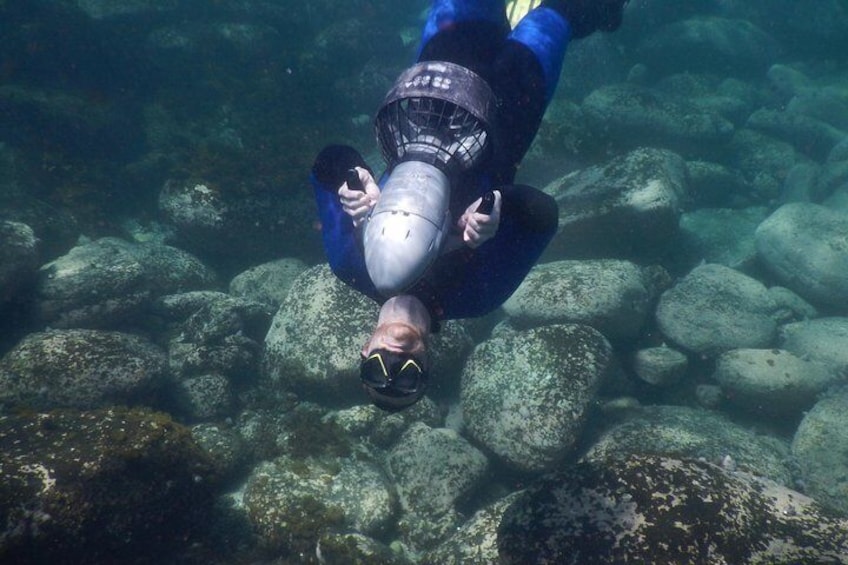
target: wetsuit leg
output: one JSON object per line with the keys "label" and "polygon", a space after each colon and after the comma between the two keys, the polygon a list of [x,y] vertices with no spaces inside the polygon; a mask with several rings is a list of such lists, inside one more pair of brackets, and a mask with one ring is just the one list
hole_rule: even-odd
{"label": "wetsuit leg", "polygon": [[[475,22],[488,24],[482,27],[491,30],[496,30],[496,36],[501,38],[509,32],[509,24],[506,18],[504,0],[433,0],[429,14],[423,30],[421,44],[418,55],[418,60],[437,60],[434,51],[444,54],[450,55],[452,50],[446,51],[441,47],[430,45],[432,39],[443,32],[451,31],[457,27],[464,28],[470,23]],[[476,48],[475,44],[465,44],[459,51]],[[424,51],[430,49],[430,54],[425,56]]]}
{"label": "wetsuit leg", "polygon": [[543,5],[526,15],[508,36],[494,63],[490,83],[500,102],[500,110],[497,121],[499,129],[496,135],[495,160],[496,168],[493,175],[495,184],[511,184],[518,166],[533,141],[545,111],[558,83],[566,48],[570,37],[569,23],[556,11]]}

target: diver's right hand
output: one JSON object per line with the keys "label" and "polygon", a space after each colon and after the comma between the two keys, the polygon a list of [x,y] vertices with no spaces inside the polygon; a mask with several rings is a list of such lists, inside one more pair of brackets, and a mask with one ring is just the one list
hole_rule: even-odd
{"label": "diver's right hand", "polygon": [[366,169],[359,167],[354,167],[364,188],[364,191],[351,189],[345,181],[339,189],[338,193],[343,210],[347,214],[352,218],[354,226],[357,227],[363,223],[371,210],[378,202],[380,195],[380,190],[373,177]]}

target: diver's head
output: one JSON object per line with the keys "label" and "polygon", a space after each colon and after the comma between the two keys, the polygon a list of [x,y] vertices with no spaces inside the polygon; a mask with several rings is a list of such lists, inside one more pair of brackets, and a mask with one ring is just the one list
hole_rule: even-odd
{"label": "diver's head", "polygon": [[468,69],[448,62],[428,61],[414,66],[402,73],[386,97],[375,121],[378,141],[390,170],[378,203],[371,212],[364,234],[365,263],[376,289],[385,296],[393,296],[406,290],[420,278],[439,253],[450,223],[450,179],[470,169],[484,159],[489,150],[489,130],[496,102],[493,93],[485,81]]}
{"label": "diver's head", "polygon": [[373,403],[383,410],[394,412],[411,406],[423,397],[429,383],[429,362],[427,356],[427,338],[430,322],[429,313],[419,300],[409,295],[402,295],[388,300],[382,307],[376,328],[361,352],[360,377],[364,389]]}

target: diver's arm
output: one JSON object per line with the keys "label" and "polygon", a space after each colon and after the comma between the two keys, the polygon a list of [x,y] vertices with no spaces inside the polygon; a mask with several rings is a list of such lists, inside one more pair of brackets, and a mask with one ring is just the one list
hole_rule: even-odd
{"label": "diver's arm", "polygon": [[310,176],[318,209],[324,247],[329,265],[338,278],[365,294],[375,299],[379,297],[367,273],[360,238],[351,218],[344,210],[339,198],[338,189],[344,182],[344,176],[350,168],[361,167],[367,170],[367,166],[358,152],[347,146],[332,145],[325,148],[317,157]]}
{"label": "diver's arm", "polygon": [[434,266],[434,275],[431,279],[431,291],[434,295],[433,302],[438,304],[441,312],[440,319],[450,319],[482,316],[496,309],[515,291],[538,260],[557,231],[558,219],[558,206],[552,197],[532,187],[520,185],[501,187],[503,204],[499,227],[494,237],[474,250],[441,256]]}

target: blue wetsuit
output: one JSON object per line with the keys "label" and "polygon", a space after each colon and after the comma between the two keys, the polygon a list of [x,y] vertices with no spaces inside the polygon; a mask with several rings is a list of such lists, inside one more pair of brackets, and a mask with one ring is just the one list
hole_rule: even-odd
{"label": "blue wetsuit", "polygon": [[[495,122],[493,151],[484,163],[452,181],[451,211],[455,219],[464,212],[468,205],[489,190],[499,189],[503,196],[500,222],[496,235],[476,249],[464,248],[439,256],[421,281],[408,291],[426,304],[434,320],[481,316],[499,307],[516,289],[539,258],[556,231],[558,215],[555,200],[532,187],[512,185],[518,164],[531,144],[558,81],[566,46],[571,36],[570,24],[556,11],[544,6],[531,10],[511,32],[505,14],[503,0],[434,0],[423,34],[417,61],[437,60],[453,62],[472,70],[488,82],[498,99],[499,107]],[[325,148],[317,158],[311,176],[320,216],[324,244],[330,266],[339,278],[359,291],[378,301],[384,300],[373,286],[367,273],[360,241],[351,219],[342,209],[336,192],[344,181],[344,173],[354,166],[366,166],[361,156],[351,147],[334,145]]]}

